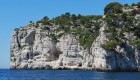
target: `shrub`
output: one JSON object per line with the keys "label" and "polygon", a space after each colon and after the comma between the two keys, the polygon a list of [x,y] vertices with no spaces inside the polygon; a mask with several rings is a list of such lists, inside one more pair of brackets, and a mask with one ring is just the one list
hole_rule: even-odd
{"label": "shrub", "polygon": [[44,25],[50,25],[50,22],[48,17],[46,16],[41,20],[36,22],[38,23],[36,24],[41,23]]}
{"label": "shrub", "polygon": [[117,2],[113,2],[109,4],[104,8],[104,14],[115,13],[122,13],[123,11],[122,10],[122,6],[123,8],[122,4],[121,4]]}
{"label": "shrub", "polygon": [[70,31],[70,26],[64,26],[64,28],[63,26],[65,33],[69,33]]}
{"label": "shrub", "polygon": [[129,15],[134,16],[139,12],[136,10],[132,10],[129,14]]}
{"label": "shrub", "polygon": [[32,22],[34,21],[29,21],[30,24],[34,23]]}
{"label": "shrub", "polygon": [[94,34],[88,31],[85,31],[81,32],[81,33],[79,37],[79,40],[80,44],[84,46],[84,49],[89,48],[90,48],[92,44],[95,39],[95,38]]}
{"label": "shrub", "polygon": [[57,41],[58,43],[59,41],[55,35],[56,34],[50,34],[49,36],[56,45]]}
{"label": "shrub", "polygon": [[140,39],[136,40],[135,40],[130,43],[132,45],[139,49],[140,49]]}
{"label": "shrub", "polygon": [[19,28],[15,28],[14,31],[19,31]]}
{"label": "shrub", "polygon": [[128,4],[124,4],[124,7],[129,7],[129,5]]}
{"label": "shrub", "polygon": [[120,20],[120,16],[117,15],[113,13],[109,13],[111,14],[106,14],[106,17],[103,19],[111,26],[118,26],[119,25],[118,22]]}
{"label": "shrub", "polygon": [[81,36],[79,39],[80,44],[83,45],[85,44],[85,41],[84,36]]}
{"label": "shrub", "polygon": [[140,8],[140,2],[137,3],[138,8]]}
{"label": "shrub", "polygon": [[83,44],[84,49],[90,48],[94,40],[95,40],[94,37],[90,37],[89,35],[86,39],[83,35],[83,37],[79,38],[79,41],[82,46]]}
{"label": "shrub", "polygon": [[133,2],[131,6],[136,6],[135,2],[134,4]]}
{"label": "shrub", "polygon": [[121,43],[115,40],[111,40],[113,41],[109,41],[101,45],[101,47],[107,50],[111,50],[116,48],[117,45],[121,45],[119,44]]}

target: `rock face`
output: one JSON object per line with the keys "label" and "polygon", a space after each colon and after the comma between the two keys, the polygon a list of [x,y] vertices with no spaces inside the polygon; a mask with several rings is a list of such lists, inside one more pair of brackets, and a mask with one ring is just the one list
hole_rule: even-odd
{"label": "rock face", "polygon": [[[50,20],[46,17],[39,21],[35,23],[29,24],[28,26],[19,28],[14,30],[12,34],[10,49],[11,57],[11,69],[83,69],[87,70],[110,71],[140,71],[140,33],[139,35],[140,27],[140,8],[138,8],[134,6],[134,9],[128,8],[128,6],[121,10],[123,11],[117,13],[113,13],[109,10],[108,14],[102,17],[89,16],[83,16],[79,15],[79,16],[74,15],[72,16],[68,13],[66,13],[66,14]],[[120,7],[119,8],[115,8],[118,12],[120,8]]]}
{"label": "rock face", "polygon": [[[104,31],[104,27],[103,26],[100,30],[100,34],[95,41],[95,43],[94,41],[91,48],[92,52],[93,57],[94,55],[94,60],[93,65],[95,69],[103,71],[139,71],[140,61],[140,54],[139,50],[138,50],[127,44],[126,44],[122,47],[118,46],[114,49],[116,50],[106,50],[101,47],[101,43],[102,44],[106,41],[108,41],[108,38],[107,38],[105,33],[102,31]],[[127,36],[131,36],[132,40],[133,39],[135,38],[129,34],[127,34]]]}
{"label": "rock face", "polygon": [[89,50],[84,50],[82,46],[80,46],[80,44],[73,35],[63,35],[63,36],[59,38],[59,42],[58,43],[54,43],[52,39],[47,36],[48,33],[46,32],[42,32],[40,28],[30,28],[24,27],[26,28],[21,28],[17,30],[14,30],[12,34],[11,45],[11,69],[61,69],[65,68],[70,69],[80,69],[84,68],[87,69],[92,62],[93,58],[89,52]]}
{"label": "rock face", "polygon": [[[53,41],[51,38],[49,38],[47,34],[50,34],[46,31],[42,31],[42,29],[40,28],[35,28],[25,27],[18,29],[14,30],[12,34],[11,45],[11,69],[86,69],[90,70],[109,71],[138,71],[140,63],[140,51],[126,44],[125,45],[124,47],[117,46],[117,48],[115,48],[115,51],[111,51],[103,49],[100,45],[109,40],[106,36],[106,32],[105,34],[104,31],[106,25],[102,25],[104,26],[100,28],[99,35],[93,43],[90,49],[84,49],[80,44],[76,37],[70,34],[64,35],[59,38],[59,42],[55,43]],[[130,34],[126,34],[126,37],[128,38],[135,39]],[[59,31],[58,33],[55,34],[59,34]]]}

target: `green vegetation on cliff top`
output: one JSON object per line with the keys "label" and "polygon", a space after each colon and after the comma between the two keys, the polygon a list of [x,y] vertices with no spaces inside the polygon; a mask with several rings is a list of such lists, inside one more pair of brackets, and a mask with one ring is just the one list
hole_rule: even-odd
{"label": "green vegetation on cliff top", "polygon": [[[54,31],[60,32],[58,31],[64,31],[64,33],[57,36],[52,33],[51,35],[50,33],[50,38],[51,36],[53,41],[54,39],[55,41],[56,44],[58,42],[58,40],[55,40],[56,39],[63,35],[64,34],[71,34],[76,37],[78,36],[78,39],[81,45],[86,49],[86,48],[90,48],[92,43],[96,38],[99,34],[99,30],[101,26],[102,20],[102,16],[99,15],[99,16],[92,15],[84,16],[80,14],[79,15],[71,14],[68,12],[64,14],[61,14],[63,15],[57,17],[50,20],[47,16],[42,19],[41,20],[36,22],[37,25],[40,23],[42,23],[42,25],[46,25],[50,26],[54,25],[52,26],[57,26],[57,27]],[[36,26],[38,27],[40,26],[38,26]]]}
{"label": "green vegetation on cliff top", "polygon": [[[125,44],[125,42],[124,42],[126,39],[124,33],[134,33],[134,36],[136,36],[137,41],[130,41],[131,45],[135,45],[136,47],[140,48],[139,43],[140,45],[140,21],[139,21],[135,19],[136,15],[140,14],[140,3],[130,5],[126,4],[123,5],[117,2],[112,2],[105,7],[104,10],[105,17],[104,17],[100,15],[96,16],[97,15],[89,15],[85,16],[80,14],[76,15],[75,14],[71,14],[68,12],[52,19],[50,19],[46,16],[42,19],[36,22],[36,27],[39,27],[39,23],[42,23],[42,25],[55,26],[53,25],[57,26],[54,31],[60,32],[58,31],[63,31],[65,32],[58,35],[50,34],[50,36],[57,44],[58,40],[57,39],[61,36],[65,34],[71,34],[78,38],[79,41],[82,46],[86,49],[91,47],[91,45],[96,38],[99,34],[99,30],[103,25],[101,24],[105,23],[107,24],[105,29],[104,31],[106,35],[109,40],[105,43],[100,46],[104,48],[105,49],[113,49],[117,47],[115,46],[120,46],[121,44]],[[51,32],[51,28],[44,28],[46,29]]]}

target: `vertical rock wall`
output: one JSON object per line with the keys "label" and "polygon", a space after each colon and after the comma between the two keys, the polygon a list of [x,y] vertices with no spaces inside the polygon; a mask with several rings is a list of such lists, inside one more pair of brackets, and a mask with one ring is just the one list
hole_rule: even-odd
{"label": "vertical rock wall", "polygon": [[[115,51],[111,51],[103,49],[101,46],[104,42],[108,41],[108,38],[107,38],[105,33],[104,32],[106,25],[102,25],[104,26],[100,28],[99,35],[93,43],[90,49],[86,49],[86,50],[81,46],[77,37],[70,34],[65,34],[59,38],[59,42],[55,43],[53,41],[48,35],[49,33],[46,31],[44,31],[40,28],[33,28],[25,27],[14,30],[12,34],[11,43],[11,50],[10,48],[11,54],[11,69],[86,69],[104,71],[137,71],[139,70],[140,60],[140,51],[131,46],[127,45],[126,43],[124,47],[117,46],[117,48],[115,48]],[[126,34],[127,37],[131,37],[130,35]]]}

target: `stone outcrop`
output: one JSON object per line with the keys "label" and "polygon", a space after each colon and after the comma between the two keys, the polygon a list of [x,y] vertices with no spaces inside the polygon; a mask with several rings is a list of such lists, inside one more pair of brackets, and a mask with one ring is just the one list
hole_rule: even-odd
{"label": "stone outcrop", "polygon": [[52,39],[47,36],[48,32],[41,31],[43,30],[39,28],[30,28],[24,27],[17,30],[14,30],[12,34],[11,45],[11,68],[14,69],[61,69],[65,68],[72,69],[70,68],[76,69],[80,69],[85,68],[86,70],[88,66],[89,68],[91,63],[92,64],[93,57],[89,52],[89,50],[84,50],[83,48],[78,41],[73,35],[63,35],[63,36],[59,38],[59,42],[58,43],[54,43]]}
{"label": "stone outcrop", "polygon": [[[138,12],[140,12],[138,7],[134,6],[133,8],[125,7],[122,10],[122,12],[118,12],[113,13],[109,10],[108,14],[102,17],[88,16],[83,16],[79,15],[79,18],[77,15],[77,19],[75,19],[76,15],[71,16],[69,13],[66,14],[58,17],[55,19],[50,20],[46,17],[39,21],[35,23],[32,23],[25,27],[18,28],[13,31],[11,40],[10,49],[11,57],[10,55],[11,61],[11,69],[79,69],[86,70],[109,71],[140,71],[140,33],[139,35],[140,27],[140,16]],[[68,19],[63,19],[65,18],[70,18]],[[129,13],[132,12],[133,10],[133,13]],[[57,23],[62,22],[59,24]],[[115,8],[118,9],[120,8]],[[112,41],[113,43],[110,42]],[[86,44],[86,49],[85,47]]]}
{"label": "stone outcrop", "polygon": [[[74,36],[70,34],[66,34],[62,36],[58,39],[60,41],[56,43],[52,42],[54,41],[47,35],[50,34],[46,31],[42,31],[42,29],[40,28],[35,28],[25,27],[17,29],[14,30],[12,34],[11,43],[11,69],[85,69],[90,70],[109,71],[138,71],[140,63],[140,51],[131,46],[127,45],[126,43],[124,47],[117,46],[117,48],[113,51],[109,51],[102,48],[101,45],[102,44],[106,41],[108,41],[108,38],[106,37],[106,33],[104,33],[104,28],[105,30],[106,25],[102,25],[104,26],[100,28],[99,35],[93,43],[90,49],[84,49],[80,44],[76,36]],[[133,39],[136,37],[132,37],[133,34],[126,34],[126,38],[130,38]],[[57,32],[56,35],[61,33],[62,32]]]}
{"label": "stone outcrop", "polygon": [[[123,47],[119,46],[116,47],[115,50],[106,50],[101,47],[101,43],[102,44],[107,41],[108,41],[108,37],[107,39],[105,32],[104,34],[104,30],[105,24],[100,30],[100,34],[95,41],[96,42],[93,42],[91,49],[92,50],[92,54],[94,57],[93,61],[94,60],[93,64],[94,68],[95,69],[101,71],[139,71],[140,61],[139,59],[140,55],[139,57],[140,53],[139,50],[138,50],[135,48],[131,46],[126,43]],[[125,35],[129,38],[132,38],[128,40],[134,39],[136,38],[132,35],[128,34]]]}

